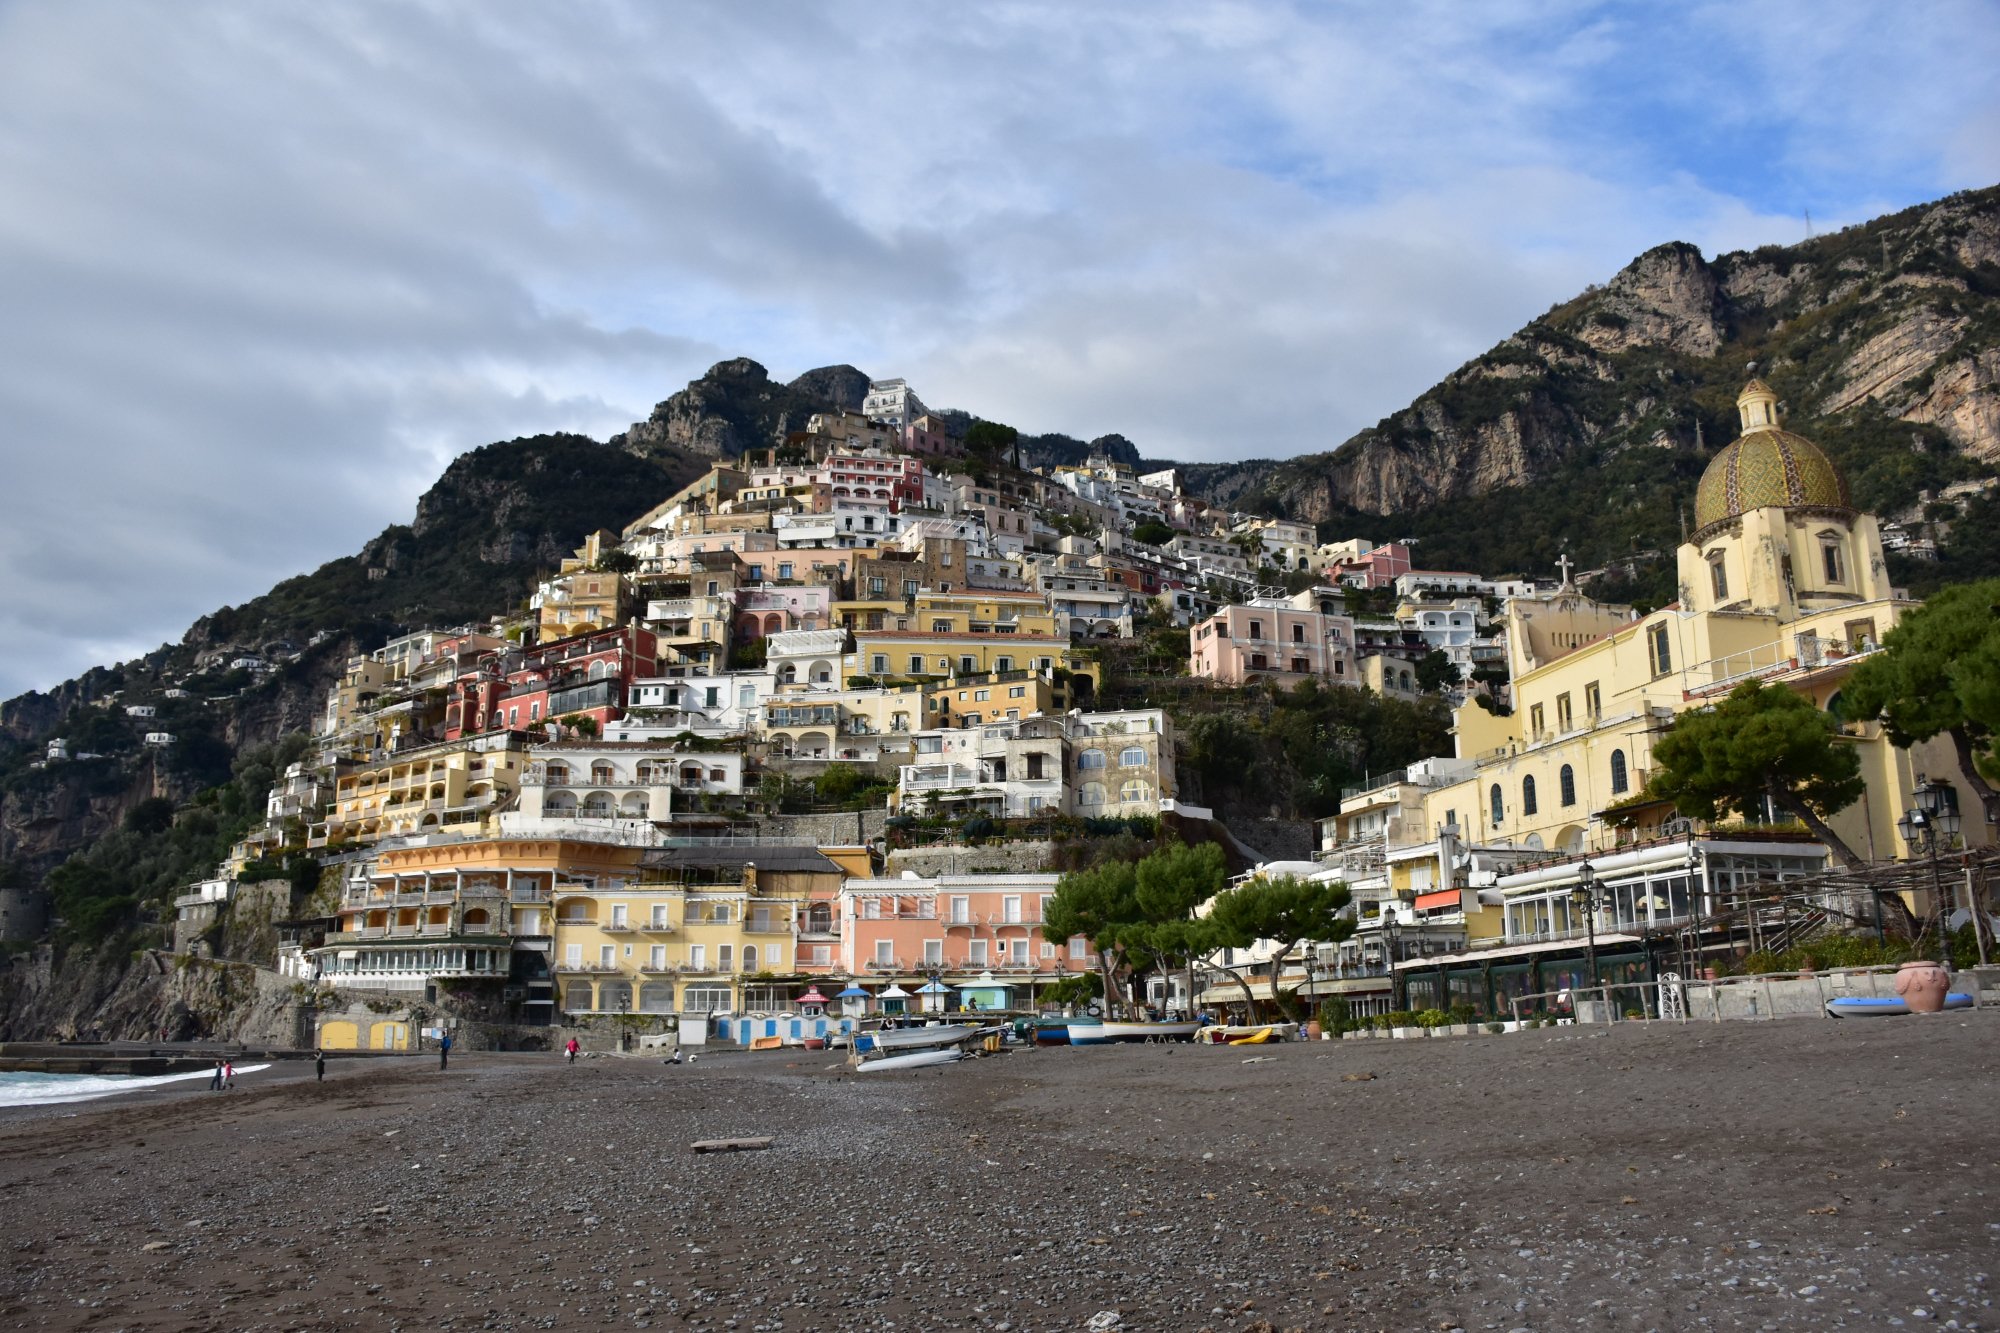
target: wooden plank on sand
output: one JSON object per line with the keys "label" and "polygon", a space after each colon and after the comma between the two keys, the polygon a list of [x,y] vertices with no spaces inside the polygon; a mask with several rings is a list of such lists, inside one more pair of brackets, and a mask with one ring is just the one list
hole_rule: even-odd
{"label": "wooden plank on sand", "polygon": [[690,1145],[695,1153],[751,1151],[768,1149],[773,1141],[772,1136],[699,1141]]}

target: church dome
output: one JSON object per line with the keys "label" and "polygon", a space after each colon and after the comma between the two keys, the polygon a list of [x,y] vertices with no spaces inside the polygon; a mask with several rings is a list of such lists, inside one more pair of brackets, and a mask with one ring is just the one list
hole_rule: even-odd
{"label": "church dome", "polygon": [[1846,480],[1813,442],[1781,428],[1775,393],[1761,381],[1752,380],[1737,399],[1743,433],[1711,461],[1698,484],[1695,508],[1697,537],[1711,527],[1755,509],[1773,507],[1852,508]]}

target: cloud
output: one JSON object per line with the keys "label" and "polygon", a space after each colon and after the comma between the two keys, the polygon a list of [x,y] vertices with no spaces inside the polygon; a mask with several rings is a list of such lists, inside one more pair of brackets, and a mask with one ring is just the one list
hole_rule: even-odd
{"label": "cloud", "polygon": [[174,638],[196,616],[343,553],[400,519],[452,454],[490,440],[549,429],[611,434],[717,359],[751,354],[783,375],[839,360],[912,377],[926,397],[1041,430],[1127,433],[1152,455],[1214,458],[1323,449],[1384,415],[1533,315],[1666,238],[1729,248],[1798,238],[1807,208],[1822,228],[1991,179],[1997,24],[1982,4],[1945,3],[1919,24],[1888,3],[1658,9],[1584,2],[1333,7],[1256,1],[1075,7],[1037,0],[964,7],[856,3],[707,6],[378,3],[292,7],[29,0],[0,10],[0,392],[11,521],[0,530],[2,696]]}

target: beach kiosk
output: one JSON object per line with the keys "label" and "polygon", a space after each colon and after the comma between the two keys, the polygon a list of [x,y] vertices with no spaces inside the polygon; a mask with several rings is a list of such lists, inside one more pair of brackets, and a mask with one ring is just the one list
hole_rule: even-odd
{"label": "beach kiosk", "polygon": [[944,1012],[946,999],[951,993],[951,988],[939,981],[929,981],[916,992],[921,998],[922,1012],[933,1013],[940,1013]]}
{"label": "beach kiosk", "polygon": [[876,997],[880,1011],[883,1015],[900,1015],[907,1012],[907,1003],[910,993],[893,983]]}
{"label": "beach kiosk", "polygon": [[958,987],[960,1007],[968,1010],[1001,1011],[1010,1008],[1011,987],[997,982],[991,971],[985,971],[973,982],[963,984]]}
{"label": "beach kiosk", "polygon": [[871,994],[863,988],[851,984],[835,996],[841,1003],[843,1015],[851,1019],[857,1019],[865,1015]]}

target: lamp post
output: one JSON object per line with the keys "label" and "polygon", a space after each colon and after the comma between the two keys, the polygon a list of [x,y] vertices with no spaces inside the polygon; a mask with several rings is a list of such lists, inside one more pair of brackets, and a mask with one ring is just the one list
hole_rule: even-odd
{"label": "lamp post", "polygon": [[1950,945],[1938,855],[1945,845],[1957,837],[1961,826],[1952,789],[1947,784],[1930,781],[1919,774],[1916,788],[1911,794],[1912,807],[1898,822],[1898,831],[1913,852],[1925,855],[1929,861],[1933,886],[1933,904],[1937,912],[1939,933],[1939,961],[1948,964],[1950,960]]}
{"label": "lamp post", "polygon": [[1572,909],[1584,913],[1587,930],[1587,957],[1592,988],[1599,988],[1600,982],[1595,943],[1595,919],[1598,903],[1595,887],[1595,870],[1587,859],[1579,868],[1577,885],[1571,892]]}
{"label": "lamp post", "polygon": [[1305,977],[1303,1015],[1300,1022],[1300,1036],[1305,1034],[1305,1025],[1316,1011],[1315,977],[1316,973],[1315,945],[1309,942],[1301,957]]}
{"label": "lamp post", "polygon": [[1392,1011],[1401,1011],[1405,1002],[1402,973],[1395,967],[1399,954],[1399,920],[1392,902],[1385,900],[1381,908],[1383,915],[1382,931],[1384,952],[1392,985],[1391,1004]]}

